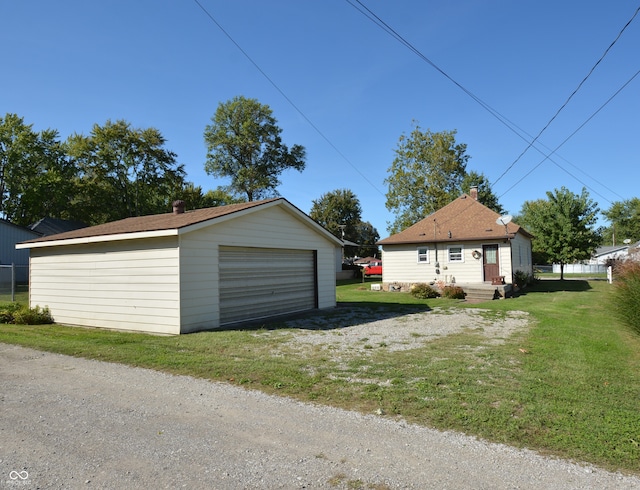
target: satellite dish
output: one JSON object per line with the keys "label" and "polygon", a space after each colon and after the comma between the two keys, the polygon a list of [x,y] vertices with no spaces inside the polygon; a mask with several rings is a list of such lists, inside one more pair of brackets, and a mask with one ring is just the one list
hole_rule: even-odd
{"label": "satellite dish", "polygon": [[623,240],[624,245],[625,244],[627,244],[631,243],[631,239],[627,239]]}
{"label": "satellite dish", "polygon": [[512,216],[507,214],[508,215],[500,216],[496,221],[496,223],[500,225],[506,226],[509,222],[511,222],[513,217]]}

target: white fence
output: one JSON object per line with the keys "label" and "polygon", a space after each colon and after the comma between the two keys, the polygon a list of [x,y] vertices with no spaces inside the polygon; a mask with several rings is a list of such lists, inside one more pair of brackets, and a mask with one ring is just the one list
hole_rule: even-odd
{"label": "white fence", "polygon": [[[602,273],[607,273],[607,266],[604,264],[564,264],[564,273],[579,273],[583,274]],[[553,264],[553,273],[560,273],[560,264]]]}

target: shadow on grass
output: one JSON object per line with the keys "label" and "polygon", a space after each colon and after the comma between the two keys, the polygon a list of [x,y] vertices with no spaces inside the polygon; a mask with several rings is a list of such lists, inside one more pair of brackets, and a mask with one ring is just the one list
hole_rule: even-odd
{"label": "shadow on grass", "polygon": [[396,303],[361,302],[338,302],[336,308],[321,310],[316,310],[295,314],[290,314],[275,318],[271,318],[267,320],[246,322],[227,326],[219,330],[244,330],[248,331],[259,330],[297,329],[306,330],[333,330],[345,328],[360,324],[367,323],[395,318],[410,314],[421,313],[431,311],[430,307],[426,305],[412,305]]}
{"label": "shadow on grass", "polygon": [[533,294],[536,293],[571,292],[584,292],[592,289],[592,288],[587,280],[577,279],[568,279],[563,280],[557,279],[546,279],[537,281],[522,291],[521,291],[519,295]]}

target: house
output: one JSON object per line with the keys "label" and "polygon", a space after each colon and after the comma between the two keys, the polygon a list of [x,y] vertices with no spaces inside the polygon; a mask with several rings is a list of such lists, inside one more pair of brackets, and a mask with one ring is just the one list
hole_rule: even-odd
{"label": "house", "polygon": [[29,229],[38,233],[42,236],[47,236],[83,228],[88,226],[87,224],[80,221],[71,220],[67,220],[56,218],[46,217],[29,226]]}
{"label": "house", "polygon": [[479,202],[476,188],[472,188],[470,194],[463,194],[452,202],[410,227],[377,243],[382,246],[382,260],[384,264],[382,279],[384,289],[408,290],[412,284],[421,283],[456,284],[464,288],[469,285],[500,285],[499,293],[504,296],[509,295],[516,272],[533,275],[531,234],[513,222],[503,223],[506,219],[499,223],[500,215]]}
{"label": "house", "polygon": [[56,323],[170,334],[177,334],[231,326],[238,323],[302,311],[336,307],[335,264],[342,242],[282,197],[186,212],[182,201],[175,201],[173,213],[131,218],[19,243],[18,248],[30,250],[30,305],[49,306]]}
{"label": "house", "polygon": [[634,248],[636,248],[640,245],[640,241],[638,244],[633,244],[629,243],[613,246],[601,246],[596,249],[588,263],[591,264],[598,264],[607,265],[610,261],[621,260],[626,260],[629,255],[629,251]]}
{"label": "house", "polygon": [[15,267],[14,272],[16,282],[25,283],[28,281],[28,276],[29,252],[26,250],[16,250],[16,243],[40,237],[40,234],[23,227],[14,224],[4,219],[0,219],[0,266],[8,266],[6,267],[0,267],[0,283],[10,283],[12,274],[11,269],[12,263]]}

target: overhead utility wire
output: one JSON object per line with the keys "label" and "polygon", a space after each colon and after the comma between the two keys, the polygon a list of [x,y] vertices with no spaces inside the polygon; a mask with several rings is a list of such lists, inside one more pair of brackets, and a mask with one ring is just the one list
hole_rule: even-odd
{"label": "overhead utility wire", "polygon": [[465,93],[480,105],[505,126],[526,142],[530,141],[520,134],[514,127],[523,132],[525,132],[511,121],[458,82],[432,61],[378,16],[359,0],[355,0],[356,4],[351,0],[346,0],[351,6],[379,27],[388,34],[415,54],[421,59],[431,66]]}
{"label": "overhead utility wire", "polygon": [[[626,82],[605,102],[561,143],[549,154],[553,154],[581,129],[607,105],[630,83],[640,74],[640,70],[639,70]],[[594,190],[554,161],[548,156],[547,156],[536,165],[527,173],[504,192],[500,197],[504,195],[512,189],[539,167],[543,163],[548,159],[562,170],[586,187],[590,188],[593,192],[611,204],[613,204],[611,201]],[[619,194],[603,185],[608,190],[622,199],[624,199]],[[580,169],[571,164],[575,168]],[[582,172],[583,173],[588,176],[586,173]]]}
{"label": "overhead utility wire", "polygon": [[[367,7],[359,0],[354,0],[358,5],[354,4],[352,0],[346,0],[349,4],[375,24],[392,37],[406,47],[424,61],[435,69],[469,96],[494,117],[517,136],[527,143],[531,140],[532,136],[513,122],[493,108],[454,79],[426,56]],[[550,159],[551,157],[534,145],[533,147],[542,155]],[[528,140],[523,134],[529,137]]]}
{"label": "overhead utility wire", "polygon": [[607,48],[598,60],[593,66],[587,74],[557,111],[535,137],[521,153],[507,168],[492,184],[493,185],[497,184],[511,169],[532,146],[556,118],[580,89],[585,82],[592,74],[596,68],[605,57],[637,15],[640,10],[639,6],[630,19],[621,30],[611,44]]}
{"label": "overhead utility wire", "polygon": [[222,26],[213,16],[198,0],[193,0],[206,15],[220,30],[236,47],[245,57],[282,96],[303,118],[354,170],[379,193],[384,196],[384,193],[374,184],[368,179],[366,175],[357,168],[328,138],[285,93],[275,82],[240,45]]}
{"label": "overhead utility wire", "polygon": [[[514,127],[531,138],[529,134],[507,118],[491,107],[460,84],[441,69],[425,56],[416,48],[367,7],[359,0],[355,0],[362,8],[359,7],[350,0],[345,0],[352,6],[375,24],[426,62],[457,86],[473,99],[515,134],[529,144],[529,140],[513,128]],[[552,152],[548,154],[542,151],[534,145],[532,140],[527,149],[532,147],[557,166],[570,175],[576,178],[551,158]],[[623,31],[632,20],[635,14],[623,29]],[[594,193],[599,194],[588,186]],[[620,37],[621,32],[616,39]],[[574,132],[570,137],[576,133]]]}

